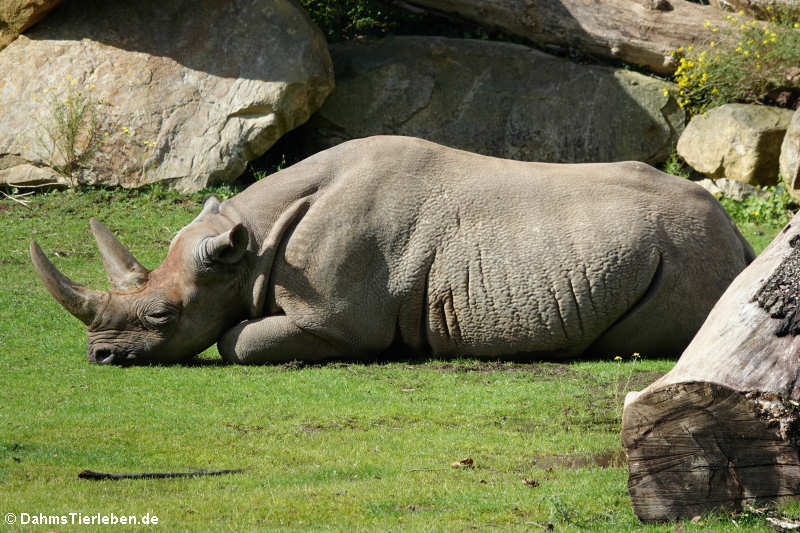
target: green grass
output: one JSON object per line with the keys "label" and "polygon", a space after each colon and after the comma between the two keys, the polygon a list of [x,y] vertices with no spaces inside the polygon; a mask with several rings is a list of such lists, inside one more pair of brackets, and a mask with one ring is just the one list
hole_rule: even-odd
{"label": "green grass", "polygon": [[[147,267],[161,262],[171,236],[198,213],[202,194],[186,198],[158,188],[139,193],[90,189],[35,195],[28,208],[0,199],[0,249],[0,513],[157,515],[159,525],[125,530],[210,531],[540,530],[539,525],[553,524],[558,531],[675,531],[675,524],[643,526],[634,517],[626,487],[627,474],[620,460],[619,426],[623,392],[642,388],[673,366],[670,360],[603,362],[507,364],[472,361],[398,361],[382,364],[287,365],[256,367],[220,366],[214,348],[205,353],[197,366],[110,368],[87,364],[84,327],[52,301],[33,272],[27,253],[29,239],[36,239],[60,269],[74,279],[98,288],[108,287],[87,224],[89,215],[102,219]],[[179,471],[243,467],[242,475],[168,480],[84,481],[76,477],[84,469],[109,472]],[[684,531],[764,531],[765,523],[761,517],[721,515],[680,523]],[[3,526],[10,531],[86,531],[86,526]],[[451,463],[470,457],[474,468],[451,468]],[[117,530],[111,525],[90,530]]]}

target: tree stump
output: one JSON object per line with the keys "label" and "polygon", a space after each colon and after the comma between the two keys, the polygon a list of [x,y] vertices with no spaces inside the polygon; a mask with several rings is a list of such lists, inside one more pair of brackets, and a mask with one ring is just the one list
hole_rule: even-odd
{"label": "tree stump", "polygon": [[800,494],[800,295],[800,213],[782,231],[766,250],[735,279],[711,312],[698,333],[670,372],[640,392],[630,392],[625,399],[621,436],[628,460],[629,478],[628,487],[636,515],[643,521],[663,521],[695,516],[714,509],[739,509],[747,502],[775,500]]}

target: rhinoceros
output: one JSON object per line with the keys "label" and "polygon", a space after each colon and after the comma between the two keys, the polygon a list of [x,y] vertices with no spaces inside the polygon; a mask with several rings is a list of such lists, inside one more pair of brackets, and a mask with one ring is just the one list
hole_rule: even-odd
{"label": "rhinoceros", "polygon": [[90,221],[112,288],[109,292],[93,290],[71,282],[52,265],[35,242],[31,242],[31,256],[37,272],[55,299],[88,327],[88,359],[100,363],[169,363],[185,361],[216,342],[224,361],[246,364],[336,358],[374,358],[397,346],[432,356],[553,359],[638,352],[654,356],[676,356],[686,346],[728,284],[755,256],[720,204],[701,187],[638,162],[591,164],[550,164],[507,160],[456,150],[415,138],[380,136],[346,142],[269,176],[222,203],[211,196],[198,216],[174,236],[163,264],[150,272],[97,220]]}

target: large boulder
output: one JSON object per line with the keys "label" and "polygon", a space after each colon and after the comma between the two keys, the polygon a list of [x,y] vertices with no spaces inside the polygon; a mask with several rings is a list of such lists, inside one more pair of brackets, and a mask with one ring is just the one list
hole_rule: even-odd
{"label": "large boulder", "polygon": [[782,144],[779,162],[780,172],[789,192],[795,200],[800,201],[800,108],[793,115]]}
{"label": "large boulder", "polygon": [[[58,171],[61,180],[69,182],[118,184],[130,187],[164,179],[180,190],[194,191],[212,183],[233,180],[241,174],[249,161],[261,155],[285,132],[303,123],[333,89],[333,72],[324,36],[293,0],[245,0],[240,2],[173,0],[127,2],[88,0],[64,3],[44,21],[0,52],[0,102],[0,180],[10,184],[32,177],[39,182]],[[84,108],[83,118],[65,134],[58,121],[80,115],[79,108]],[[66,157],[62,145],[73,137],[74,153]]]}
{"label": "large boulder", "polygon": [[537,43],[576,49],[585,53],[643,66],[652,71],[664,74],[672,73],[678,64],[671,52],[680,47],[702,42],[710,36],[709,29],[703,25],[708,21],[714,26],[723,26],[725,14],[716,9],[685,0],[419,0],[405,0],[409,3],[443,12],[454,13],[482,24],[497,27],[508,33],[523,37]]}
{"label": "large boulder", "polygon": [[684,124],[684,113],[668,93],[671,84],[626,70],[583,65],[550,56],[524,46],[507,43],[431,37],[395,37],[368,44],[355,42],[331,46],[338,86],[304,131],[307,154],[350,139],[378,134],[396,134],[419,137],[464,150],[511,159],[563,162],[638,160],[654,163],[666,159]]}
{"label": "large boulder", "polygon": [[692,118],[678,141],[677,152],[691,167],[713,179],[728,178],[752,185],[772,185],[777,183],[780,147],[793,113],[791,110],[751,104],[726,104]]}
{"label": "large boulder", "polygon": [[18,35],[39,21],[51,10],[63,0],[0,0],[0,51],[15,39]]}

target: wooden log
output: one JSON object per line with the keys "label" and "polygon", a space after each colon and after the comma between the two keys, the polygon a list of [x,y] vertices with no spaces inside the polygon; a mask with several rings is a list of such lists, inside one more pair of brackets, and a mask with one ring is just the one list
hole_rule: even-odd
{"label": "wooden log", "polygon": [[[464,18],[493,27],[543,45],[552,45],[581,51],[586,54],[613,59],[642,66],[656,73],[671,74],[677,66],[677,59],[670,53],[680,47],[699,43],[711,39],[710,29],[704,26],[707,20],[715,27],[724,27],[726,14],[718,9],[683,0],[410,0],[404,0],[403,4],[411,4],[444,13],[454,13]],[[718,41],[720,34],[713,34]]]}
{"label": "wooden log", "polygon": [[698,333],[670,372],[640,392],[629,393],[625,400],[621,436],[628,460],[629,477],[628,486],[635,514],[643,521],[671,520],[694,516],[715,509],[739,509],[748,502],[773,500],[800,494],[800,317],[800,217],[799,213],[752,264],[736,278],[711,312]]}

